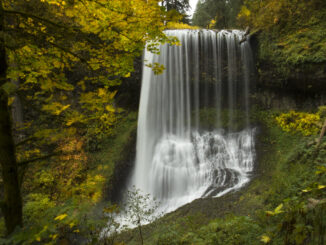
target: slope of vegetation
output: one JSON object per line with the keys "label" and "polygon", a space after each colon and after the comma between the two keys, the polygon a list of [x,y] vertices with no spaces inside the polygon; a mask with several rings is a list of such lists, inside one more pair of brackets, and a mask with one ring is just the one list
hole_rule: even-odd
{"label": "slope of vegetation", "polygon": [[[320,146],[316,147],[316,135],[305,136],[299,131],[284,132],[275,118],[283,114],[278,111],[266,111],[256,110],[252,115],[252,119],[260,123],[260,131],[257,136],[257,168],[254,174],[254,178],[248,186],[237,192],[230,193],[220,198],[197,200],[162,218],[151,225],[144,227],[145,244],[272,244],[323,244],[326,238],[325,228],[326,214],[326,167],[325,163],[326,153],[326,143],[325,138]],[[121,235],[120,239],[128,244],[139,244],[139,239],[136,231]]]}
{"label": "slope of vegetation", "polygon": [[[275,67],[275,75],[281,78],[286,79],[292,76],[294,71],[302,70],[307,73],[312,72],[323,73],[323,66],[316,66],[319,64],[325,64],[326,58],[326,36],[325,32],[326,28],[326,1],[318,0],[307,1],[285,0],[278,1],[274,0],[262,1],[256,1],[245,1],[238,16],[238,20],[242,27],[249,26],[252,28],[252,32],[258,32],[259,48],[258,52],[259,56],[259,60],[263,69],[265,64],[266,66],[271,65]],[[316,69],[312,69],[314,64]]]}
{"label": "slope of vegetation", "polygon": [[207,0],[203,1],[199,1],[194,15],[192,20],[194,24],[205,28],[220,29],[227,29],[232,28],[243,29],[250,28],[253,38],[254,50],[257,55],[257,66],[260,77],[260,81],[270,86],[284,87],[288,84],[294,88],[306,91],[312,91],[317,92],[321,89],[325,90],[322,80],[326,77],[325,65],[326,59],[326,31],[326,8],[325,1],[321,0],[304,1],[292,0],[255,0],[241,1],[237,0],[229,1],[218,0],[218,1]]}
{"label": "slope of vegetation", "polygon": [[[112,134],[99,141],[100,148],[95,151],[81,151],[81,149],[76,149],[75,155],[69,155],[71,164],[68,167],[63,164],[44,161],[40,161],[30,167],[26,175],[22,190],[24,201],[24,228],[12,235],[10,239],[0,240],[4,244],[13,244],[38,242],[55,242],[57,241],[78,242],[78,238],[84,241],[90,241],[100,236],[101,231],[106,225],[107,219],[103,216],[102,209],[106,204],[105,202],[107,193],[102,190],[108,190],[108,186],[112,181],[112,176],[115,167],[130,149],[130,142],[134,136],[136,130],[137,118],[137,113],[132,112],[123,116],[119,121]],[[1,234],[5,235],[5,228],[3,218],[1,224]],[[77,145],[80,142],[72,141],[70,146]],[[85,161],[80,162],[81,158]]]}
{"label": "slope of vegetation", "polygon": [[232,0],[228,1],[218,0],[206,0],[204,1],[198,1],[195,12],[193,16],[192,23],[201,27],[206,28],[224,29],[233,28],[238,28],[237,18],[237,14],[239,13],[243,0]]}

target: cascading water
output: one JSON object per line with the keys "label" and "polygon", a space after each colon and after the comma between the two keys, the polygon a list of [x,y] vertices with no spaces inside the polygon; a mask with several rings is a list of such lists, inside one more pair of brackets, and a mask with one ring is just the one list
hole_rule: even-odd
{"label": "cascading water", "polygon": [[[162,75],[155,75],[151,68],[144,65],[142,83],[141,98],[139,111],[136,162],[131,184],[158,199],[160,203],[159,208],[161,212],[169,212],[197,198],[211,196],[219,196],[229,191],[239,188],[249,181],[249,173],[253,170],[254,156],[254,146],[253,131],[250,127],[249,120],[249,85],[251,73],[252,57],[249,43],[247,41],[240,43],[244,33],[240,31],[180,30],[170,30],[165,33],[170,36],[175,36],[180,40],[181,46],[173,46],[166,44],[160,46],[160,55],[155,55],[145,50],[145,62],[152,63],[156,62],[164,65],[165,69]],[[210,120],[211,125],[207,126]]]}

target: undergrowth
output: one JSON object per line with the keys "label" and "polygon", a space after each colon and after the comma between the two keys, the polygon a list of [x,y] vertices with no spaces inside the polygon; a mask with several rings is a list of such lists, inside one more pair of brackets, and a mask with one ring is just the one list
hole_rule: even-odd
{"label": "undergrowth", "polygon": [[[175,244],[224,244],[276,244],[324,244],[325,240],[326,210],[326,144],[325,139],[320,147],[316,147],[315,136],[304,136],[300,133],[289,133],[282,130],[274,119],[282,113],[274,111],[257,111],[252,113],[252,120],[261,122],[257,140],[257,157],[256,176],[246,188],[238,192],[227,194],[225,198],[211,199],[216,207],[191,215],[182,216],[182,211],[169,214],[145,228],[145,244],[158,244],[162,245]],[[138,241],[132,238],[126,239],[126,236],[121,236],[127,244],[138,244]],[[223,203],[227,196],[234,196],[235,200],[228,204]],[[195,204],[185,207],[183,211],[196,208]],[[226,206],[223,211],[216,206]],[[223,212],[218,214],[213,212]]]}
{"label": "undergrowth", "polygon": [[[103,201],[103,191],[106,184],[110,181],[115,165],[121,158],[132,133],[136,130],[137,113],[128,113],[115,128],[114,133],[97,143],[101,145],[94,150],[83,150],[83,163],[86,167],[75,169],[81,157],[77,155],[72,159],[70,168],[65,171],[61,171],[54,163],[50,164],[46,162],[36,162],[29,167],[23,191],[24,197],[24,227],[5,239],[0,239],[0,244],[44,244],[73,243],[77,244],[89,242],[99,237],[100,233],[107,223],[107,218],[103,215],[100,203]],[[0,230],[2,237],[5,233],[4,221],[1,218],[0,225]],[[58,177],[62,178],[63,183],[61,189],[58,188]],[[29,176],[35,172],[40,173],[36,178]]]}

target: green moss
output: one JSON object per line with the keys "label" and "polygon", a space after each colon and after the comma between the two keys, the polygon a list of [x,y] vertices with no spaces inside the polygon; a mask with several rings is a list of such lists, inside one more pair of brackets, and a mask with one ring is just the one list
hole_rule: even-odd
{"label": "green moss", "polygon": [[[131,112],[123,118],[121,120],[111,136],[103,141],[101,144],[102,146],[100,151],[91,154],[90,156],[92,163],[93,169],[95,167],[94,174],[100,173],[105,177],[105,181],[108,182],[114,170],[115,163],[119,161],[123,155],[124,148],[130,139],[131,134],[136,131],[137,125],[137,112]],[[103,189],[103,186],[99,187]]]}
{"label": "green moss", "polygon": [[[218,115],[218,111],[214,108],[204,108],[199,111],[199,123],[202,128],[208,130],[213,130],[219,128],[228,129],[234,131],[238,131],[244,129],[247,125],[246,116],[244,112],[240,110],[235,110],[231,113],[233,113],[233,119],[231,125],[230,122],[230,111],[228,110],[222,110],[220,115]],[[194,117],[192,121],[195,121]],[[195,116],[193,113],[193,117]]]}
{"label": "green moss", "polygon": [[288,78],[295,70],[304,70],[307,65],[324,64],[326,61],[326,12],[325,10],[318,10],[311,13],[311,18],[289,23],[281,28],[276,26],[271,30],[262,32],[259,36],[259,62],[272,64],[275,66],[277,75],[284,79]]}

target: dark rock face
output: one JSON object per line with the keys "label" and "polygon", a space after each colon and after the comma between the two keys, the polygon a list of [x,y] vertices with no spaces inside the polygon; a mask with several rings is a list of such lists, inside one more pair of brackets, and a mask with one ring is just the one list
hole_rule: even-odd
{"label": "dark rock face", "polygon": [[[116,162],[112,176],[107,184],[106,190],[103,191],[106,195],[105,199],[110,201],[113,203],[117,203],[123,198],[123,194],[127,187],[128,181],[133,170],[136,153],[137,128],[131,133],[131,134],[124,148],[123,153],[121,156],[120,160]],[[143,65],[142,58],[140,55],[134,62],[134,71],[129,78],[123,78],[120,86],[113,88],[118,90],[116,97],[117,106],[129,111],[137,111],[139,106],[141,84],[142,74],[142,69]]]}
{"label": "dark rock face", "polygon": [[123,192],[126,190],[129,178],[133,169],[136,153],[136,129],[130,136],[127,144],[125,145],[125,149],[123,150],[123,154],[118,162],[115,163],[114,171],[110,180],[104,193],[107,193],[106,199],[114,203],[118,203],[123,196]]}
{"label": "dark rock face", "polygon": [[274,64],[272,60],[266,59],[262,60],[259,53],[260,47],[258,34],[251,37],[250,41],[254,56],[257,74],[256,72],[255,88],[251,96],[251,105],[258,105],[266,109],[283,109],[287,110],[294,109],[314,109],[321,105],[326,104],[326,63],[315,63],[303,64],[294,68],[284,67],[284,72],[282,73],[279,68],[278,64]]}
{"label": "dark rock face", "polygon": [[118,107],[121,107],[128,110],[132,110],[134,111],[138,110],[140,98],[141,81],[142,77],[142,69],[143,67],[142,56],[139,56],[134,62],[134,71],[129,78],[123,78],[120,86],[117,87],[118,92],[116,96],[116,102]]}
{"label": "dark rock face", "polygon": [[257,61],[258,66],[259,74],[257,86],[260,88],[266,88],[281,89],[287,91],[299,91],[300,93],[311,94],[318,94],[326,92],[326,63],[305,64],[291,69],[291,72],[288,74],[282,74],[277,70],[276,65],[267,61]]}
{"label": "dark rock face", "polygon": [[261,88],[257,89],[255,93],[251,94],[251,105],[257,105],[262,108],[266,109],[289,110],[315,110],[319,106],[326,104],[326,93],[322,91],[319,93],[308,93],[303,91],[276,89],[278,88],[268,88],[264,87],[266,88]]}

